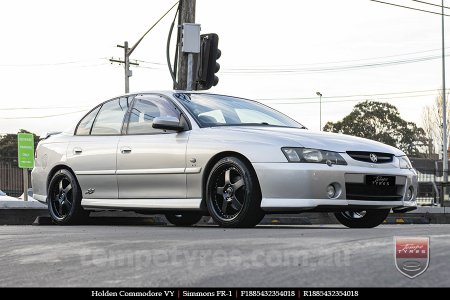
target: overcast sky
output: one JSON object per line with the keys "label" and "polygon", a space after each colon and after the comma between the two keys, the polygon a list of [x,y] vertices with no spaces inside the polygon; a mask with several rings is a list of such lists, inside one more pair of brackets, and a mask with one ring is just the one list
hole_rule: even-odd
{"label": "overcast sky", "polygon": [[[378,100],[387,101],[397,106],[403,118],[420,124],[423,106],[433,102],[442,83],[440,52],[441,42],[441,16],[381,4],[366,0],[197,0],[196,22],[202,25],[202,33],[216,32],[220,37],[219,47],[222,51],[220,83],[209,91],[257,99],[272,99],[263,102],[289,115],[312,130],[319,130],[319,107],[316,91],[323,93],[322,122],[339,120],[349,113],[358,100]],[[0,52],[0,133],[14,133],[23,128],[39,134],[44,131],[64,129],[74,124],[92,107],[103,101],[123,93],[124,89],[123,67],[107,62],[110,57],[120,58],[123,52],[115,46],[128,39],[131,45],[166,11],[177,1],[169,0],[80,0],[74,1],[38,0],[2,1],[0,12],[1,43]],[[131,79],[131,91],[171,89],[172,83],[166,64],[165,50],[168,31],[174,15],[175,9],[150,32],[130,58],[142,61],[139,67],[134,67]],[[435,11],[440,9],[408,0],[385,0],[390,2]],[[446,31],[450,35],[450,18],[446,17]],[[426,0],[433,3],[440,4],[438,0]],[[386,94],[375,96],[348,96]]]}

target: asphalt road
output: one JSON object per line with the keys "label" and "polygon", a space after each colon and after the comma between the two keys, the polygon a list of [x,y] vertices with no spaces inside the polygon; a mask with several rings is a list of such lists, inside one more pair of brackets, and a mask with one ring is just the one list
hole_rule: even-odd
{"label": "asphalt road", "polygon": [[[224,229],[213,226],[203,226],[188,228],[164,226],[99,225],[63,227],[53,226],[0,226],[0,286],[97,286],[118,287],[122,286],[181,287],[266,287],[375,286],[417,287],[422,286],[450,286],[450,225],[384,225],[374,229],[348,229],[341,226],[262,226],[252,229]],[[431,241],[431,258],[428,270],[415,279],[409,279],[398,272],[394,264],[393,236],[429,236]]]}

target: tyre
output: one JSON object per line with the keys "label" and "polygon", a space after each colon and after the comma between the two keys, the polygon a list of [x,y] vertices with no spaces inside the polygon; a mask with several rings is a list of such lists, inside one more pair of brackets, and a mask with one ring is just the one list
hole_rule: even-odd
{"label": "tyre", "polygon": [[81,190],[74,175],[66,169],[62,169],[55,173],[50,182],[48,190],[48,210],[53,222],[59,225],[70,225],[79,223],[89,215],[89,211],[84,211],[81,205]]}
{"label": "tyre", "polygon": [[169,213],[165,214],[166,219],[172,224],[176,226],[187,227],[187,226],[191,226],[199,222],[202,217],[202,214],[195,212],[183,212],[181,213]]}
{"label": "tyre", "polygon": [[352,211],[347,211],[335,213],[335,216],[340,223],[350,228],[372,228],[377,226],[381,224],[385,220],[389,213],[391,209],[374,209],[376,210]]}
{"label": "tyre", "polygon": [[206,202],[208,210],[212,218],[219,226],[226,227],[254,227],[263,219],[264,213],[261,209],[260,205],[261,201],[261,194],[256,176],[253,170],[245,163],[240,159],[236,157],[225,157],[217,162],[213,167],[208,177],[206,189]]}

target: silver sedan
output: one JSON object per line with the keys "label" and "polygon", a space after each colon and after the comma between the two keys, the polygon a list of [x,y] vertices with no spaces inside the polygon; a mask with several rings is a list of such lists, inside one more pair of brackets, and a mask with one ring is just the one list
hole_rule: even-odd
{"label": "silver sedan", "polygon": [[52,219],[58,224],[71,224],[79,222],[93,210],[129,210],[147,214],[165,213],[169,222],[179,226],[194,225],[203,215],[209,215],[222,227],[249,227],[257,225],[266,213],[334,212],[340,222],[349,227],[372,228],[383,222],[391,209],[397,212],[404,212],[416,208],[417,176],[407,156],[400,150],[375,141],[339,134],[309,131],[305,127],[281,113],[254,101],[228,96],[192,92],[170,91],[166,92],[149,92],[126,95],[101,103],[84,116],[71,131],[47,134],[38,144],[36,163],[32,176],[34,198],[47,204]]}

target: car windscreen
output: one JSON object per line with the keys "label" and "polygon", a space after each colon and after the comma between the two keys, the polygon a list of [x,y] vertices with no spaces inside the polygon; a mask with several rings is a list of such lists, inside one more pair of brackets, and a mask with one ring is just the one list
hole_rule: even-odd
{"label": "car windscreen", "polygon": [[227,96],[210,94],[202,94],[176,93],[174,96],[190,113],[201,127],[224,126],[275,126],[284,127],[305,128],[304,126],[281,113],[273,109],[259,103],[255,101]]}

